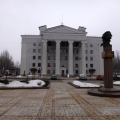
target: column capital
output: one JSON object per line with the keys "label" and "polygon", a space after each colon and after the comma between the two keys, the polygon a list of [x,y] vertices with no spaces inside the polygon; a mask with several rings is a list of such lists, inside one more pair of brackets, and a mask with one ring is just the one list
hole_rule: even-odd
{"label": "column capital", "polygon": [[87,42],[85,41],[81,41],[82,44],[85,44]]}
{"label": "column capital", "polygon": [[73,44],[74,41],[68,41],[69,44]]}
{"label": "column capital", "polygon": [[54,41],[57,43],[58,43],[62,42],[59,40]]}
{"label": "column capital", "polygon": [[42,40],[43,44],[45,41],[47,43],[49,41],[45,40]]}

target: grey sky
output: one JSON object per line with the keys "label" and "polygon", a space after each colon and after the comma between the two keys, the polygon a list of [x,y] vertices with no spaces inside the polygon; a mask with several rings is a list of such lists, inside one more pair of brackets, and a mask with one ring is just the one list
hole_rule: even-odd
{"label": "grey sky", "polygon": [[102,36],[102,34],[106,31],[111,31],[112,35],[113,35],[112,40],[113,48],[114,52],[116,50],[120,51],[120,41],[120,0],[0,0],[0,52],[1,52],[6,49],[8,50],[13,57],[14,61],[20,61],[21,57],[21,36],[19,35],[29,34],[34,35],[32,34],[38,35],[39,31],[38,27],[43,25],[47,25],[48,28],[60,25],[62,22],[67,26],[77,29],[79,26],[83,26],[87,28],[86,31],[88,32],[87,36]]}

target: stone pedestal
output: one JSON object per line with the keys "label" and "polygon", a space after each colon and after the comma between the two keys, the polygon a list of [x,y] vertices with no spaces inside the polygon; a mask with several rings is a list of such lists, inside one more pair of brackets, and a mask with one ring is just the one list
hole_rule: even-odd
{"label": "stone pedestal", "polygon": [[112,45],[108,45],[110,46],[104,46],[104,53],[103,51],[102,56],[104,60],[104,87],[99,88],[97,89],[93,89],[88,91],[88,94],[96,96],[109,97],[120,97],[120,90],[118,90],[114,88],[113,87],[113,78],[112,59],[114,56],[114,52],[112,50]]}

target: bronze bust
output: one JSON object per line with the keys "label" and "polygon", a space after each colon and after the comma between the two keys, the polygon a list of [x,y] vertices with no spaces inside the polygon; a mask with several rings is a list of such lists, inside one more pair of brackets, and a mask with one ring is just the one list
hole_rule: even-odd
{"label": "bronze bust", "polygon": [[110,46],[110,40],[112,37],[112,35],[110,31],[108,31],[104,33],[102,37],[103,44],[102,42],[101,46],[105,47]]}

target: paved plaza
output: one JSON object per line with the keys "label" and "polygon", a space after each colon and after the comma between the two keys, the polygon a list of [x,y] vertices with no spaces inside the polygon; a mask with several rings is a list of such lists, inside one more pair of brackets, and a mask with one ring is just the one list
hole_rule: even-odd
{"label": "paved plaza", "polygon": [[120,120],[120,98],[119,98],[97,97],[88,95],[87,92],[88,89],[78,89],[73,87],[68,84],[67,84],[66,80],[60,81],[61,80],[58,81],[53,81],[52,80],[50,89],[26,89],[20,90],[0,90],[0,120]]}

